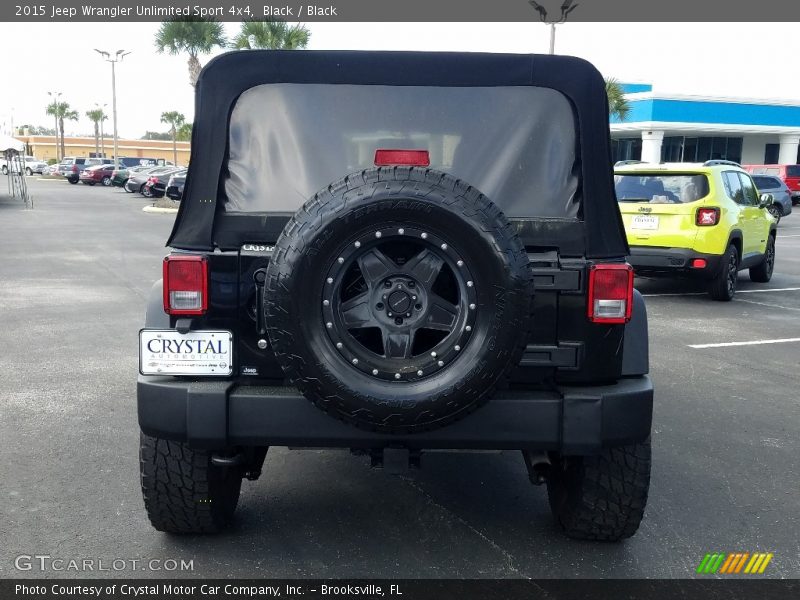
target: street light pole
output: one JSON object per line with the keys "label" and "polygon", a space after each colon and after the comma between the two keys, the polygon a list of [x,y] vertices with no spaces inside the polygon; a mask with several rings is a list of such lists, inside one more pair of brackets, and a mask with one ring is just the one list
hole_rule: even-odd
{"label": "street light pole", "polygon": [[122,61],[126,55],[131,54],[122,50],[117,50],[113,56],[109,52],[97,49],[95,49],[106,61],[111,63],[112,81],[112,110],[113,132],[113,142],[114,164],[117,169],[119,167],[118,156],[118,138],[117,119],[116,96],[115,69],[116,63]]}
{"label": "street light pole", "polygon": [[551,22],[547,18],[547,10],[534,0],[528,0],[528,2],[539,14],[541,21],[550,26],[550,37],[549,54],[553,56],[555,49],[555,42],[556,26],[567,21],[568,14],[577,8],[578,4],[573,4],[574,0],[565,0],[560,8],[561,12],[560,19]]}
{"label": "street light pole", "polygon": [[[54,137],[56,150],[56,157],[58,162],[60,162],[62,158],[60,155],[60,151],[58,136],[59,136],[58,127],[58,115],[54,114],[55,133]],[[47,91],[48,95],[53,99],[53,104],[55,105],[56,109],[54,113],[57,113],[57,109],[58,100],[62,93],[60,92],[53,92]]]}

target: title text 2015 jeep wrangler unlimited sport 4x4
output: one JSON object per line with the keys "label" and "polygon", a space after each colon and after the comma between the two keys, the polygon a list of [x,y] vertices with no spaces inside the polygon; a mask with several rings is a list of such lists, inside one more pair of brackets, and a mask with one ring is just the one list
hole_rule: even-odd
{"label": "title text 2015 jeep wrangler unlimited sport 4x4", "polygon": [[247,51],[213,59],[199,77],[191,161],[182,205],[168,244],[172,249],[152,293],[140,339],[138,410],[141,433],[141,480],[147,513],[156,529],[171,532],[211,532],[224,526],[236,508],[242,478],[257,478],[269,446],[350,448],[370,453],[376,465],[390,454],[415,463],[424,449],[521,449],[533,483],[547,483],[553,515],[568,536],[615,541],[634,534],[643,515],[649,483],[652,388],[648,373],[646,312],[625,259],[628,249],[613,187],[604,81],[584,60],[551,56],[435,53]]}

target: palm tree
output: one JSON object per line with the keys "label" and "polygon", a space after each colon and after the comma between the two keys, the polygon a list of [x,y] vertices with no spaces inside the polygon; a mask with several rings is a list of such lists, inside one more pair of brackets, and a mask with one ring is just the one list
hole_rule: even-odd
{"label": "palm tree", "polygon": [[615,117],[620,121],[624,121],[627,117],[630,111],[630,106],[622,88],[618,81],[614,78],[606,78],[605,83],[606,92],[608,99],[610,117]]}
{"label": "palm tree", "polygon": [[195,87],[201,68],[198,55],[210,53],[216,47],[224,47],[228,44],[224,34],[223,25],[219,22],[211,20],[199,20],[183,17],[168,21],[162,23],[156,35],[155,42],[156,48],[159,53],[167,52],[172,55],[177,55],[184,52],[189,55],[188,64],[191,85]]}
{"label": "palm tree", "polygon": [[60,142],[61,156],[65,157],[65,147],[64,124],[65,119],[70,120],[77,121],[79,117],[77,110],[72,110],[69,103],[55,101],[47,106],[47,114],[56,117],[58,126],[57,136],[60,130]]}
{"label": "palm tree", "polygon": [[88,111],[84,114],[94,123],[94,133],[96,154],[100,154],[100,146],[99,142],[100,136],[100,123],[108,118],[103,109],[98,107],[98,108]]}
{"label": "palm tree", "polygon": [[191,141],[192,131],[192,123],[184,123],[178,127],[176,137],[178,141]]}
{"label": "palm tree", "polygon": [[170,133],[172,137],[173,145],[173,155],[174,159],[173,162],[176,166],[178,164],[177,157],[177,144],[176,144],[178,128],[181,128],[185,122],[185,116],[177,111],[171,111],[167,112],[163,112],[161,116],[161,122],[168,124],[171,126]]}
{"label": "palm tree", "polygon": [[306,27],[299,23],[291,27],[284,21],[258,20],[249,20],[242,23],[240,31],[233,41],[233,47],[240,49],[255,49],[290,50],[306,48],[310,39],[310,33]]}

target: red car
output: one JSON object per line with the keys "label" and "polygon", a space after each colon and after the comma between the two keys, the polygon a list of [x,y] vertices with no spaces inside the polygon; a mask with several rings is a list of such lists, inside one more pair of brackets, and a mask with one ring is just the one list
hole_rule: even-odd
{"label": "red car", "polygon": [[110,186],[112,181],[112,175],[114,168],[114,164],[104,164],[90,167],[84,170],[80,173],[79,180],[84,184],[92,186],[98,183],[102,184],[104,186]]}
{"label": "red car", "polygon": [[743,165],[742,168],[754,175],[769,175],[779,177],[786,185],[790,191],[792,199],[792,204],[798,204],[800,201],[800,165],[796,164],[792,165],[782,165],[775,164],[771,165]]}

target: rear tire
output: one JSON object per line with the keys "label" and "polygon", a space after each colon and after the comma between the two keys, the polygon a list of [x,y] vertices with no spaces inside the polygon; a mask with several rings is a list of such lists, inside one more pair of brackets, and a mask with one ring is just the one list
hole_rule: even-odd
{"label": "rear tire", "polygon": [[763,261],[755,267],[749,269],[749,274],[751,281],[761,283],[766,283],[770,281],[774,270],[775,254],[775,237],[771,234],[768,239]]}
{"label": "rear tire", "polygon": [[211,464],[211,451],[193,448],[184,443],[151,437],[142,433],[140,437],[140,462],[141,484],[145,507],[151,523],[156,530],[171,533],[213,533],[221,530],[229,523],[237,506],[241,488],[242,472],[234,467],[218,467]]}
{"label": "rear tire", "polygon": [[102,185],[106,187],[110,186],[112,182],[110,177],[106,176],[107,177],[103,177],[101,181]]}
{"label": "rear tire", "polygon": [[731,244],[726,251],[721,260],[719,271],[711,281],[709,287],[709,293],[712,299],[718,301],[731,301],[734,297],[737,285],[739,260],[739,254],[735,245]]}
{"label": "rear tire", "polygon": [[631,537],[637,530],[643,517],[648,495],[651,469],[651,448],[649,439],[643,443],[605,449],[597,456],[567,457],[555,460],[548,483],[548,493],[551,510],[556,521],[567,536],[576,539],[616,542]]}
{"label": "rear tire", "polygon": [[78,179],[74,179],[70,178],[68,179],[69,183],[74,185],[78,183]]}

